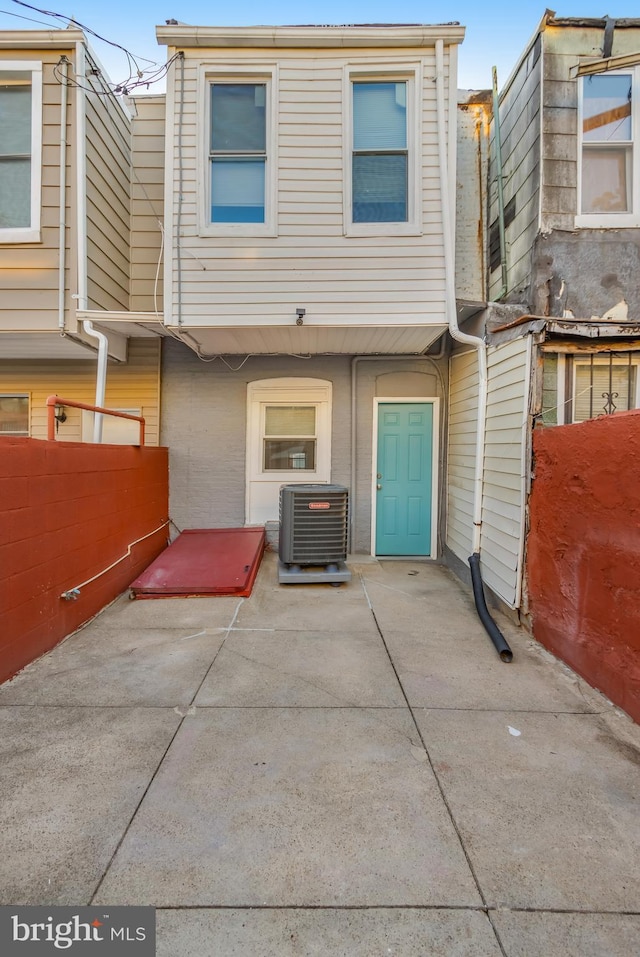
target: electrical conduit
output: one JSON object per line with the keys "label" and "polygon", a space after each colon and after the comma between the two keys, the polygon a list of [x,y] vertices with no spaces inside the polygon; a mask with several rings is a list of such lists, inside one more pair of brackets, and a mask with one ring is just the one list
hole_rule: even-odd
{"label": "electrical conduit", "polygon": [[473,489],[473,508],[472,555],[469,559],[476,608],[481,621],[503,661],[510,662],[513,656],[510,648],[488,611],[485,601],[480,569],[480,559],[484,462],[484,448],[488,387],[487,346],[482,338],[464,333],[458,327],[456,306],[454,273],[455,263],[447,153],[446,139],[444,72],[444,41],[440,38],[435,41],[438,149],[445,275],[445,301],[446,315],[450,334],[455,341],[472,346],[477,350],[479,385],[475,462]]}

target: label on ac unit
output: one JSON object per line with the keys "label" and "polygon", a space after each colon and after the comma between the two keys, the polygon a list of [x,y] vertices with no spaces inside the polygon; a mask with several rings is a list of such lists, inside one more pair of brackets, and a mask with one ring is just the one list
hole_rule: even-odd
{"label": "label on ac unit", "polygon": [[331,507],[329,502],[311,502],[307,505],[309,509],[314,510],[324,509],[325,510]]}

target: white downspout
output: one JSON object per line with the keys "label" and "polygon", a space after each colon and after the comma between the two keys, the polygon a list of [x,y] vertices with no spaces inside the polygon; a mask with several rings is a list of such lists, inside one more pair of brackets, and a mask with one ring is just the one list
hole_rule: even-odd
{"label": "white downspout", "polygon": [[[445,298],[446,316],[450,334],[454,340],[472,346],[477,350],[479,379],[477,426],[473,500],[472,554],[480,554],[485,434],[488,385],[487,358],[487,346],[482,338],[464,333],[458,328],[455,292],[455,252],[450,201],[449,162],[447,150],[444,78],[444,46],[442,38],[437,38],[435,44],[438,148],[445,275]],[[449,134],[455,137],[455,128]]]}
{"label": "white downspout", "polygon": [[[92,322],[89,320],[83,320],[83,326],[86,334],[98,340],[98,355],[96,389],[95,405],[104,408],[105,404],[106,376],[107,372],[108,344],[107,336],[103,333],[94,329]],[[102,435],[103,415],[100,413],[94,413],[94,426],[93,443],[100,444],[102,440]]]}
{"label": "white downspout", "polygon": [[60,124],[60,156],[59,160],[60,172],[59,195],[59,251],[58,274],[58,326],[62,333],[65,328],[66,254],[66,203],[67,129],[68,68],[69,62],[65,56],[60,65],[64,82],[60,83],[61,97]]}
{"label": "white downspout", "polygon": [[79,82],[76,88],[76,205],[77,211],[76,224],[77,234],[76,238],[77,254],[77,292],[75,296],[78,310],[88,310],[87,279],[87,226],[86,203],[86,102],[87,94],[83,85],[86,69],[85,47],[80,41],[76,47],[76,76]]}

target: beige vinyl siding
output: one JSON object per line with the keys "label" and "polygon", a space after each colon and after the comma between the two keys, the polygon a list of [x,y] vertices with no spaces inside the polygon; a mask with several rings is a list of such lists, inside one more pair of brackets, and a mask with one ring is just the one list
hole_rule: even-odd
{"label": "beige vinyl siding", "polygon": [[[96,358],[85,360],[48,361],[22,360],[0,361],[0,393],[28,394],[30,401],[30,423],[31,437],[43,439],[47,437],[46,397],[53,394],[91,404],[95,402],[96,370]],[[146,445],[159,445],[159,433],[160,339],[129,339],[128,362],[120,364],[110,362],[108,366],[105,402],[107,407],[118,409],[140,409],[146,421]],[[59,426],[57,438],[61,441],[82,441],[82,410],[66,408],[67,421]]]}
{"label": "beige vinyl siding", "polygon": [[[130,206],[131,133],[130,120],[119,100],[114,95],[105,95],[108,89],[99,76],[87,78],[87,84],[96,90],[86,94],[86,219],[87,241],[87,282],[88,304],[89,309],[129,310]],[[91,61],[88,56],[87,62],[90,67]]]}
{"label": "beige vinyl siding", "polygon": [[136,97],[133,103],[134,118],[132,124],[133,139],[131,197],[131,226],[132,230],[131,253],[131,310],[142,312],[162,311],[162,297],[163,291],[162,272],[158,267],[162,244],[161,225],[164,221],[164,171],[165,95]]}
{"label": "beige vinyl siding", "polygon": [[[213,63],[221,59],[219,51],[186,51],[182,132],[183,186],[181,255],[182,269],[182,321],[189,325],[252,324],[266,316],[274,325],[295,321],[295,308],[305,307],[308,322],[402,324],[442,321],[444,306],[444,270],[437,158],[434,52],[408,49],[391,56],[363,50],[347,50],[338,58],[334,50],[314,50],[312,56],[296,50],[278,50],[277,156],[270,159],[276,163],[278,236],[274,237],[198,236],[199,178],[208,176],[203,157],[197,158],[197,125],[204,126],[204,100],[198,101],[198,71],[200,62]],[[343,129],[344,65],[374,67],[424,61],[422,100],[422,208],[424,227],[422,236],[345,237],[343,230]],[[177,209],[180,96],[180,71],[175,69],[173,161],[174,165],[173,228],[175,234]],[[233,49],[224,51],[224,64],[273,65],[274,51]],[[178,259],[174,253],[172,322],[177,322]]]}
{"label": "beige vinyl siding", "polygon": [[[0,70],[3,60],[39,61],[43,63],[43,113],[41,243],[11,245],[0,242],[0,329],[13,330],[50,330],[58,327],[58,264],[60,208],[60,127],[62,87],[52,73],[62,54],[74,61],[74,51],[24,49],[0,51]],[[67,253],[71,248],[75,229],[71,214],[71,183],[74,155],[73,112],[71,107],[68,112],[67,131]],[[67,310],[70,304],[69,283],[72,258],[67,255],[66,288]],[[68,90],[68,102],[70,108],[75,94]]]}
{"label": "beige vinyl siding", "polygon": [[[502,152],[504,203],[506,207],[515,197],[515,218],[506,228],[508,275],[508,292],[516,297],[527,291],[531,278],[531,251],[538,228],[539,214],[541,80],[542,76],[542,42],[539,35],[520,65],[508,88],[503,92],[500,102],[500,124]],[[489,224],[496,222],[498,215],[497,190],[497,171],[495,151],[495,128],[492,124],[490,172]],[[494,298],[500,290],[502,282],[500,266],[490,273],[489,298]]]}
{"label": "beige vinyl siding", "polygon": [[466,565],[472,549],[473,505],[473,490],[477,426],[478,390],[478,363],[476,350],[452,354],[450,361],[449,383],[448,462],[446,542],[449,549]]}
{"label": "beige vinyl siding", "polygon": [[485,465],[482,510],[482,529],[481,548],[483,580],[511,608],[517,604],[521,554],[521,537],[524,519],[524,450],[527,439],[525,415],[529,393],[530,353],[531,337],[526,337],[488,349],[488,394],[485,442]]}

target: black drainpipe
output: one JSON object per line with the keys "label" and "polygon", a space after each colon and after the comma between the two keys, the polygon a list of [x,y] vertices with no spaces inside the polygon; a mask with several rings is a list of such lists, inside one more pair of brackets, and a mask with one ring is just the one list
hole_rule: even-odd
{"label": "black drainpipe", "polygon": [[480,553],[475,553],[468,559],[471,572],[472,583],[475,603],[479,618],[497,650],[502,661],[509,663],[513,658],[513,654],[506,640],[493,619],[486,605],[480,568]]}

